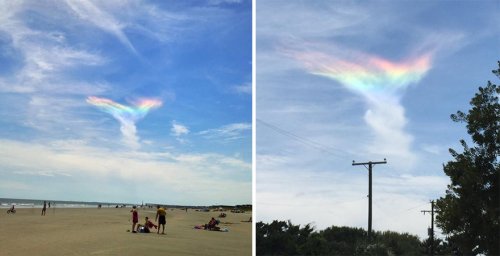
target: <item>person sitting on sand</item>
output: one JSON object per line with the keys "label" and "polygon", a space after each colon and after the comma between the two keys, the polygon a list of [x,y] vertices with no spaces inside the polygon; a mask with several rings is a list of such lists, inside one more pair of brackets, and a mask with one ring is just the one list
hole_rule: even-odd
{"label": "person sitting on sand", "polygon": [[218,223],[216,219],[215,221],[215,218],[212,217],[208,224],[205,225],[205,229],[211,230],[215,230],[219,227],[216,227]]}
{"label": "person sitting on sand", "polygon": [[132,228],[132,233],[137,233],[137,231],[135,229],[136,225],[138,222],[138,213],[136,209],[136,207],[134,204],[132,211],[131,209],[132,215],[132,223],[133,221]]}
{"label": "person sitting on sand", "polygon": [[150,221],[148,217],[145,217],[145,222],[144,226],[149,227],[147,228],[152,228],[154,227],[156,229],[159,227],[151,221]]}
{"label": "person sitting on sand", "polygon": [[138,232],[141,233],[150,233],[150,229],[154,227],[156,229],[157,229],[157,225],[150,221],[148,217],[145,217],[145,223],[144,225],[140,224],[138,224],[137,229]]}

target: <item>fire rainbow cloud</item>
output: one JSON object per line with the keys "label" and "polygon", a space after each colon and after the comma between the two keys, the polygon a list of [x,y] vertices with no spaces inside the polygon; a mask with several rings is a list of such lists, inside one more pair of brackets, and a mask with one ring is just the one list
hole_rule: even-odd
{"label": "fire rainbow cloud", "polygon": [[410,84],[417,82],[424,76],[431,66],[431,54],[426,54],[401,62],[392,62],[379,57],[362,54],[358,54],[355,59],[360,61],[353,61],[348,58],[343,59],[315,51],[305,51],[303,52],[287,52],[287,55],[291,55],[295,59],[302,63],[310,73],[330,78],[336,80],[348,88],[361,93],[388,92],[393,92],[406,87]]}
{"label": "fire rainbow cloud", "polygon": [[135,107],[131,107],[120,104],[113,101],[109,99],[96,97],[94,96],[89,96],[86,101],[90,104],[96,106],[103,111],[108,113],[119,120],[127,120],[136,121],[142,118],[147,115],[150,110],[161,106],[162,102],[156,99],[141,99],[135,102],[134,103]]}
{"label": "fire rainbow cloud", "polygon": [[90,104],[96,106],[103,111],[110,114],[120,122],[120,131],[122,132],[124,143],[132,148],[137,149],[140,147],[139,140],[136,127],[135,122],[146,116],[149,111],[162,105],[162,102],[156,99],[141,99],[133,103],[133,107],[123,105],[115,102],[109,99],[92,96],[89,96],[86,101]]}
{"label": "fire rainbow cloud", "polygon": [[329,78],[338,82],[346,88],[362,96],[365,101],[367,108],[364,117],[365,122],[373,131],[373,144],[367,146],[368,152],[375,155],[383,155],[390,158],[401,167],[409,166],[417,159],[411,149],[413,136],[405,131],[407,120],[404,107],[400,102],[402,92],[411,84],[419,82],[431,68],[433,49],[423,54],[415,55],[402,61],[395,62],[387,60],[371,54],[333,45],[324,46],[317,44],[308,43],[303,45],[298,49],[285,48],[279,49],[284,55],[298,62],[308,73]]}

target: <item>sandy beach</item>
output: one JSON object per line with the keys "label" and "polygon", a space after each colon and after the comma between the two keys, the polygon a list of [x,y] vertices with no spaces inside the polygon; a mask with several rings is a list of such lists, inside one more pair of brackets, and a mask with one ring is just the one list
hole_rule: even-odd
{"label": "sandy beach", "polygon": [[[4,208],[0,213],[0,247],[1,255],[251,255],[252,249],[252,224],[242,220],[248,220],[251,216],[251,212],[241,213],[226,212],[227,218],[221,218],[220,227],[227,227],[230,232],[222,232],[199,230],[192,228],[196,225],[207,223],[211,217],[217,217],[220,212],[198,212],[190,208],[187,213],[183,210],[177,209],[167,209],[167,218],[166,235],[158,235],[155,230],[150,234],[126,232],[131,229],[131,217],[130,208],[104,208],[100,209],[86,208],[48,208],[46,216],[40,216],[41,209],[37,208],[18,209],[16,214],[7,214]],[[146,216],[153,220],[156,213],[155,209],[139,209],[139,223],[143,223]]]}

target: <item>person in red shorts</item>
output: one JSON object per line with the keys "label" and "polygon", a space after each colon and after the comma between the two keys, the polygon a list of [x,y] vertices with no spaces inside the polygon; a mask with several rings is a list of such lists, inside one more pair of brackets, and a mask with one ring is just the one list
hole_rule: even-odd
{"label": "person in red shorts", "polygon": [[132,223],[133,221],[132,228],[132,233],[137,233],[136,229],[135,231],[136,225],[138,222],[138,213],[136,209],[136,206],[133,206],[133,209],[131,210],[132,214]]}
{"label": "person in red shorts", "polygon": [[155,219],[156,222],[158,219],[158,227],[157,234],[159,234],[160,229],[159,227],[163,226],[162,233],[163,234],[165,234],[165,230],[166,218],[166,213],[165,209],[157,205],[157,213]]}

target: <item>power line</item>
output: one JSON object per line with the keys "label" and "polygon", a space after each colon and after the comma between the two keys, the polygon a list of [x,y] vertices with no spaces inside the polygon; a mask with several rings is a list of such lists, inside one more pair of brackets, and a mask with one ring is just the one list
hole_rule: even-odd
{"label": "power line", "polygon": [[349,155],[351,154],[347,152],[342,150],[332,148],[328,146],[309,139],[303,137],[286,130],[262,120],[257,118],[256,120],[267,127],[282,135],[290,138],[302,144],[316,149],[336,156],[341,157],[341,154],[345,155]]}
{"label": "power line", "polygon": [[[335,206],[352,203],[357,202],[363,200],[365,200],[366,197],[361,197],[363,198],[352,199],[354,200],[341,201],[341,200],[333,202],[335,205]],[[271,205],[288,206],[298,206],[301,204],[299,203],[278,203],[272,202],[268,203],[264,202],[259,202],[259,204],[266,205]]]}

